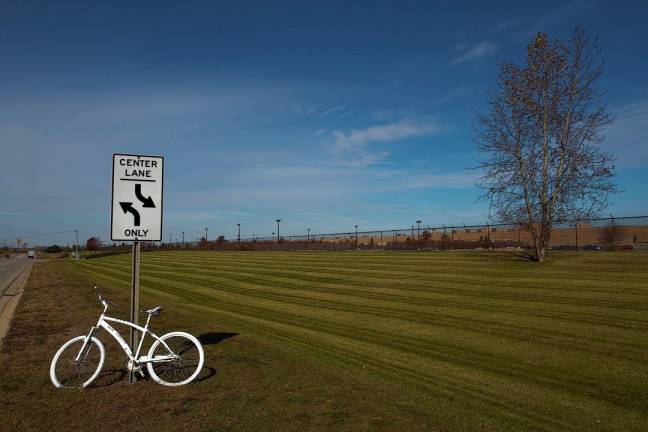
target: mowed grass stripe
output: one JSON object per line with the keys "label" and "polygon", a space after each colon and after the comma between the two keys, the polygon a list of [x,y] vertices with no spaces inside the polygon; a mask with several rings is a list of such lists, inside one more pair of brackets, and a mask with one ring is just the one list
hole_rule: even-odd
{"label": "mowed grass stripe", "polygon": [[[254,267],[256,273],[261,272],[265,275],[271,274],[300,277],[304,281],[362,280],[366,287],[378,288],[383,287],[389,287],[406,289],[413,291],[427,292],[436,285],[429,279],[432,273],[435,281],[456,284],[452,288],[461,290],[464,284],[479,282],[482,286],[482,291],[472,291],[470,295],[477,295],[494,282],[501,283],[497,287],[497,291],[514,299],[520,297],[519,289],[528,289],[529,281],[522,278],[507,285],[507,281],[503,281],[495,276],[489,277],[484,277],[476,275],[456,275],[451,273],[432,271],[415,273],[406,269],[400,272],[377,270],[352,270],[340,268],[323,271],[315,269],[311,266],[305,267],[281,265]],[[543,279],[540,284],[536,279],[537,287],[530,289],[539,295],[541,291],[546,296],[541,300],[562,299],[588,299],[583,295],[578,296],[578,290],[571,286],[568,292],[564,288],[565,281],[561,279]],[[578,279],[575,283],[583,286],[583,290],[588,290],[587,295],[591,296],[591,290],[598,288],[605,294],[609,294],[609,288],[604,285],[606,281],[598,280],[594,282]],[[209,262],[212,271],[229,271],[233,273],[245,274],[250,267],[232,266],[218,262]],[[635,282],[638,286],[624,288],[639,298],[648,298],[648,290],[639,282]],[[178,264],[173,265],[177,271],[204,271],[204,264]],[[152,266],[166,267],[165,263],[161,261],[153,261],[146,264]],[[502,291],[502,288],[511,288],[517,291]],[[566,292],[573,295],[566,296]],[[558,291],[563,295],[558,295]]]}
{"label": "mowed grass stripe", "polygon": [[[264,310],[260,310],[253,308],[246,308],[243,312],[239,305],[227,303],[225,306],[228,313],[242,316],[248,320],[260,320],[264,322],[265,326],[265,331],[270,328],[275,332],[286,326],[289,326],[289,333],[293,340],[297,332],[302,332],[306,329],[317,334],[320,342],[326,341],[331,336],[336,337],[335,341],[338,342],[346,337],[350,334],[354,334],[354,343],[356,350],[358,340],[367,342],[367,346],[376,344],[373,338],[377,335],[373,334],[367,341],[358,335],[357,328],[354,333],[347,330],[349,329],[335,330],[331,328],[327,328],[326,323],[317,323],[307,326],[303,325],[303,317],[299,316],[295,317],[291,320],[286,320],[288,314],[282,314],[280,320],[270,320],[271,314]],[[374,360],[374,356],[360,355],[356,355],[356,358],[365,365],[370,364],[385,370],[382,372],[391,371],[401,371],[400,376],[404,374],[419,382],[422,380],[437,389],[447,391],[452,391],[459,384],[467,385],[469,375],[462,373],[458,374],[461,376],[459,382],[452,382],[445,384],[441,384],[444,380],[438,377],[446,377],[447,370],[443,369],[436,369],[430,373],[423,373],[424,369],[429,369],[431,365],[429,362],[430,356],[427,356],[428,360],[422,363],[416,364],[416,373],[414,373],[408,368],[404,368],[401,357],[392,362],[380,361]],[[510,391],[506,388],[497,389],[490,397],[485,397],[486,389],[475,390],[469,392],[472,402],[480,400],[490,402],[499,401],[498,393]],[[184,296],[189,305],[199,305],[208,303],[209,299],[201,296],[196,293],[185,293]],[[345,345],[343,351],[337,350],[347,357],[354,355],[355,350],[351,350]],[[318,350],[325,346],[327,351],[334,350],[335,348],[326,343],[320,344]],[[501,402],[501,404],[510,412],[513,406]],[[167,287],[162,289],[166,292],[172,290],[177,292],[182,290]],[[556,378],[550,381],[558,383],[564,380]],[[489,392],[493,392],[492,383],[489,383]],[[313,350],[312,339],[308,339],[311,341],[309,352]],[[205,310],[205,306],[196,306],[199,308]],[[390,347],[383,342],[379,345]],[[382,352],[384,357],[385,350],[381,348],[380,352]],[[406,350],[413,351],[410,345]],[[409,362],[411,365],[412,361],[410,354]],[[448,361],[445,357],[441,360]],[[532,413],[531,418],[536,417]],[[258,317],[264,316],[263,320]],[[333,345],[338,347],[339,343]],[[590,386],[591,382],[586,384]],[[238,305],[239,309],[235,309]],[[462,358],[458,356],[457,359]]]}
{"label": "mowed grass stripe", "polygon": [[[357,354],[354,349],[337,348],[337,344],[312,344],[312,337],[325,340],[328,335],[315,332],[309,336],[303,336],[292,327],[286,327],[285,332],[281,332],[281,328],[273,326],[271,332],[267,324],[272,323],[255,315],[243,315],[232,312],[221,312],[236,318],[243,319],[247,326],[251,322],[257,322],[261,325],[255,330],[269,335],[273,338],[279,339],[286,345],[303,347],[310,355],[323,354],[328,360],[332,358],[345,368],[351,364],[364,369],[370,368],[386,378],[408,383],[411,387],[428,394],[432,389],[436,393],[461,404],[463,410],[473,410],[487,412],[490,417],[497,416],[503,419],[509,418],[524,419],[526,424],[535,429],[545,429],[548,423],[558,430],[575,430],[574,426],[551,415],[530,410],[513,401],[501,399],[500,393],[506,390],[493,387],[491,383],[477,387],[474,382],[469,382],[466,374],[453,383],[439,378],[445,376],[444,370],[432,376],[422,373],[420,368],[404,366],[402,363],[396,364],[382,360],[383,356],[377,355]],[[195,305],[193,307],[206,311],[211,311],[207,307]],[[352,346],[357,349],[357,341]]]}
{"label": "mowed grass stripe", "polygon": [[[462,274],[455,265],[454,261],[442,260],[440,264],[424,267],[410,261],[405,264],[399,265],[365,267],[359,266],[357,262],[345,263],[342,267],[338,261],[337,266],[328,266],[314,267],[309,263],[262,260],[258,260],[246,263],[242,261],[223,260],[215,255],[213,259],[198,262],[180,259],[174,262],[178,269],[185,267],[189,269],[194,268],[199,268],[206,263],[215,268],[245,269],[252,267],[270,274],[269,269],[293,271],[297,273],[307,273],[311,270],[316,274],[331,276],[340,276],[351,275],[369,277],[378,273],[383,277],[389,277],[390,282],[397,282],[399,277],[405,277],[425,283],[429,281],[431,273],[437,278],[444,278],[449,282],[453,281],[463,283],[474,279],[481,280],[502,282],[502,276],[510,275],[506,270],[491,269],[487,266],[476,267],[471,265],[468,272]],[[551,271],[556,276],[555,280],[563,283],[571,279],[578,284],[594,284],[600,281],[599,277],[588,277],[588,275],[599,274],[596,270],[600,271],[600,266],[596,265],[588,269],[583,267],[581,276],[565,272]],[[513,283],[512,288],[526,287],[533,282],[537,284],[535,288],[540,289],[544,288],[545,279],[538,280],[537,275],[526,277],[526,274],[519,274],[520,278]],[[636,284],[638,289],[645,288],[637,279],[642,275],[647,275],[646,271],[630,275],[626,268],[621,275],[614,274],[616,279],[627,275],[630,284]],[[165,262],[154,259],[149,263],[158,263],[165,266]],[[528,267],[532,263],[524,263],[525,270],[536,270]],[[586,289],[590,290],[596,286],[586,285]],[[570,291],[575,291],[575,287],[570,283]],[[609,292],[609,287],[605,286],[606,291]],[[644,296],[648,294],[644,289]],[[448,272],[449,268],[455,271]]]}
{"label": "mowed grass stripe", "polygon": [[[641,291],[635,290],[627,295],[631,298],[621,301],[610,297],[610,292],[604,293],[605,297],[588,300],[582,296],[548,295],[537,290],[529,292],[517,288],[522,282],[517,280],[512,288],[515,292],[503,289],[506,285],[494,287],[479,279],[452,281],[457,284],[449,289],[432,291],[426,286],[422,287],[418,281],[409,277],[399,276],[400,280],[390,283],[384,281],[389,279],[389,274],[375,272],[373,277],[366,277],[362,275],[345,276],[341,275],[313,276],[309,273],[300,273],[292,271],[278,272],[265,272],[262,268],[255,272],[249,272],[244,269],[228,270],[219,269],[215,264],[212,270],[206,270],[199,267],[178,266],[174,266],[174,272],[211,275],[228,274],[234,278],[249,277],[285,277],[289,281],[295,281],[295,286],[304,289],[309,285],[296,282],[323,283],[329,282],[334,284],[340,282],[374,292],[381,290],[394,292],[404,290],[409,299],[413,295],[412,291],[424,298],[427,294],[444,293],[458,296],[465,295],[472,297],[495,298],[507,299],[514,301],[528,301],[571,305],[575,302],[582,306],[598,306],[603,305],[608,309],[612,307],[626,308],[630,305],[632,310],[641,309],[641,301],[648,299],[648,295],[642,295]],[[563,282],[544,278],[543,289],[547,289],[553,284],[556,291]],[[142,269],[168,269],[168,265],[162,264],[148,263]],[[440,278],[434,273],[434,282],[428,286],[434,288],[433,283],[448,285],[448,280]],[[465,284],[470,284],[471,288],[465,289]],[[533,299],[528,299],[529,294],[534,294]],[[124,262],[124,267],[128,267]]]}
{"label": "mowed grass stripe", "polygon": [[[226,289],[231,285],[227,281],[235,281],[248,284],[248,287],[257,287],[271,289],[276,293],[282,292],[281,288],[291,289],[295,288],[306,293],[312,298],[312,293],[338,294],[377,303],[381,301],[409,304],[421,310],[428,306],[459,307],[463,309],[469,308],[475,311],[491,311],[496,308],[500,313],[520,314],[542,318],[570,320],[576,323],[583,322],[604,326],[608,325],[623,328],[644,328],[646,319],[633,319],[631,315],[621,320],[613,310],[614,321],[606,320],[607,316],[603,312],[611,312],[599,306],[593,308],[597,313],[592,312],[588,313],[581,311],[577,314],[573,314],[573,304],[581,305],[581,309],[588,309],[579,302],[562,303],[558,306],[567,306],[561,309],[555,307],[550,310],[537,308],[536,304],[544,304],[541,299],[534,299],[529,306],[522,306],[523,302],[499,302],[500,297],[494,296],[490,297],[486,296],[472,297],[469,302],[464,299],[455,300],[456,294],[440,296],[436,293],[421,294],[413,298],[403,295],[388,294],[374,291],[369,292],[360,285],[345,280],[345,284],[322,283],[305,285],[299,278],[282,278],[273,274],[264,276],[246,272],[233,272],[201,270],[191,272],[191,276],[183,272],[175,276],[167,270],[169,266],[159,266],[154,273],[163,274],[170,278],[174,277],[204,285],[204,279],[215,282],[211,286]],[[626,308],[630,309],[630,313],[642,318],[646,315],[636,309],[635,303],[627,303]],[[288,299],[301,297],[306,294],[291,291],[285,293]],[[130,272],[130,266],[115,266],[126,272]],[[147,265],[143,270],[152,270],[155,266]],[[341,301],[349,302],[348,298]],[[557,314],[562,309],[563,314]],[[614,307],[620,307],[617,303]]]}
{"label": "mowed grass stripe", "polygon": [[[610,295],[609,280],[597,280],[595,286],[593,281],[587,282],[582,278],[575,280],[568,290],[565,289],[565,280],[551,278],[532,279],[537,285],[532,288],[534,296],[538,301],[558,303],[578,301],[580,305],[589,304],[595,306],[605,302],[605,307],[626,307],[633,300],[640,301],[648,299],[648,291],[644,285],[636,281],[623,288],[631,298],[624,301],[618,301]],[[363,281],[366,287],[378,288],[385,287],[414,291],[429,292],[430,287],[435,287],[430,282],[431,273],[427,273],[425,281],[408,270],[400,274],[381,271],[354,271],[347,273],[341,269],[335,273],[302,271],[282,265],[271,267],[278,271],[268,271],[269,267],[255,268],[255,272],[261,272],[264,276],[273,275],[284,275],[288,277],[297,277],[301,280],[311,282],[345,280],[356,280]],[[452,284],[452,289],[459,295],[467,284],[480,283],[479,291],[474,289],[466,294],[478,297],[482,293],[486,296],[492,296],[496,293],[503,298],[518,300],[527,294],[529,282],[522,277],[510,282],[501,278],[487,278],[472,276],[450,276],[446,273],[432,272],[435,283],[441,282],[445,285]],[[232,272],[244,274],[250,266],[244,267],[239,266],[223,267],[221,263],[215,260],[208,264],[216,272],[228,267]],[[183,264],[176,264],[178,271],[200,271],[202,264],[187,265]],[[601,292],[601,298],[592,298],[592,292],[597,289]],[[580,295],[573,285],[583,285]],[[154,261],[150,265],[166,266],[163,262],[158,263]],[[542,289],[543,296],[539,298]]]}
{"label": "mowed grass stripe", "polygon": [[[516,321],[509,320],[504,327],[497,325],[493,328],[486,315],[484,320],[478,320],[473,317],[467,318],[455,317],[458,324],[455,328],[474,329],[479,328],[483,331],[490,331],[494,335],[513,337],[518,336],[523,339],[527,339],[540,329],[546,329],[541,334],[550,343],[569,346],[575,342],[573,338],[578,338],[587,333],[595,334],[594,339],[602,342],[606,340],[597,336],[605,332],[596,327],[606,325],[605,321],[595,322],[593,330],[590,325],[585,327],[579,334],[573,331],[573,325],[570,332],[552,332],[547,326],[546,322],[527,321],[525,326],[516,325]],[[435,325],[448,325],[436,318],[455,319],[450,315],[444,312],[449,308],[435,309],[434,319],[429,319],[416,311],[406,311],[402,308],[396,310],[392,307],[382,308],[368,308],[360,304],[353,304],[349,310],[378,315],[379,318],[391,317],[401,319],[410,319],[419,323]],[[212,286],[222,291],[232,292],[247,296],[264,296],[264,294],[244,285],[238,284],[233,287],[226,281],[216,282],[212,284],[182,275],[176,276],[170,274],[164,277],[171,280],[186,281],[193,285]],[[310,302],[310,305],[330,310],[337,309],[342,302],[336,302],[332,298],[319,304]],[[274,292],[265,296],[270,296],[273,300],[291,303],[300,297],[283,295]],[[612,334],[615,338],[607,341],[613,345],[624,344],[624,333],[616,333]],[[634,346],[637,342],[631,341],[625,345]],[[128,270],[124,269],[124,278],[128,277]],[[614,346],[609,346],[607,350],[614,352]],[[566,337],[571,339],[561,341],[556,339]],[[542,338],[535,337],[536,342],[542,342]],[[638,352],[643,353],[643,347],[638,347]],[[276,292],[281,290],[276,287],[272,287]],[[502,327],[507,333],[501,334]],[[250,301],[250,299],[244,299],[241,301]],[[463,321],[468,321],[467,327]],[[345,298],[344,304],[349,303]]]}
{"label": "mowed grass stripe", "polygon": [[[394,319],[402,320],[402,317],[382,315],[376,314],[372,332],[376,332],[377,328],[389,327]],[[194,293],[198,292],[210,294],[215,294],[213,291],[195,290],[199,286],[190,281],[186,283],[179,280],[169,285],[181,290],[184,285],[188,288],[183,289],[189,293]],[[442,326],[446,327],[450,324],[442,317],[438,317],[434,320],[426,320],[423,316],[414,318],[417,326],[424,324],[429,324],[427,328],[433,328],[430,326]],[[482,322],[473,322],[473,327],[455,321],[456,324],[451,325],[453,330],[475,331],[483,332],[484,327]],[[554,335],[547,343],[553,340],[555,346],[560,346],[568,349],[572,348],[578,341],[573,339],[558,343]],[[518,337],[519,342],[526,341],[530,338],[531,334],[526,336],[520,337],[514,332],[496,334],[495,332],[487,331],[491,336],[495,335],[505,337]],[[283,305],[273,303],[269,306],[274,306],[270,312],[267,308],[253,311],[256,314],[263,313],[267,314],[273,311],[281,310]],[[329,307],[328,310],[333,311],[358,314],[359,311],[345,308]],[[146,281],[155,282],[165,285],[168,281],[164,278],[155,278],[147,277]],[[406,336],[399,336],[399,340],[404,340],[406,344],[413,344],[418,341]],[[238,301],[232,302],[230,298],[228,303],[239,307],[242,304],[253,304],[253,301],[244,302]],[[262,295],[265,300],[276,300],[276,298],[266,293],[257,293],[260,298]],[[308,318],[312,320],[314,317],[322,314],[316,314],[312,312],[300,318]],[[619,347],[608,347],[607,351],[613,356]],[[315,311],[319,311],[316,305],[301,302],[300,305],[309,307],[316,306]],[[353,322],[353,318],[345,317],[345,322]],[[501,358],[502,362],[512,360],[507,358]],[[409,325],[410,333],[413,329],[413,325]],[[533,344],[542,343],[534,339]],[[643,351],[639,351],[636,354],[642,355]],[[367,322],[365,319],[357,325]],[[378,335],[382,338],[386,338],[386,335]],[[285,298],[279,300],[285,303]],[[373,310],[365,313],[372,314]],[[218,300],[222,305],[222,298]],[[529,346],[524,349],[529,349],[533,347]],[[306,307],[301,309],[306,311]],[[363,330],[358,327],[359,331]],[[254,295],[254,293],[246,295]],[[351,331],[352,329],[344,331]]]}
{"label": "mowed grass stripe", "polygon": [[[314,268],[323,270],[329,267],[336,271],[374,271],[382,268],[397,269],[402,268],[408,271],[415,272],[419,269],[425,269],[424,277],[428,277],[427,270],[442,270],[449,267],[455,269],[455,274],[460,273],[456,271],[462,268],[469,270],[471,275],[486,276],[500,274],[504,275],[508,274],[508,270],[494,267],[493,264],[502,263],[501,254],[492,255],[488,254],[481,254],[478,261],[468,264],[465,259],[455,259],[455,254],[437,254],[438,260],[432,263],[424,259],[426,254],[408,253],[405,260],[392,254],[371,254],[367,257],[351,254],[343,254],[334,260],[318,257]],[[313,260],[306,260],[295,255],[260,258],[255,257],[242,260],[238,258],[245,254],[235,254],[227,257],[213,256],[201,261],[213,264],[223,263],[234,268],[237,264],[243,267],[277,266],[281,266],[287,263],[294,268],[301,266],[313,266]],[[584,262],[590,262],[579,257],[581,269],[586,271],[576,273],[558,263],[550,263],[552,273],[557,275],[564,280],[578,280],[597,279],[598,272],[591,272],[587,270],[600,270],[600,261],[592,260],[588,269]],[[641,259],[630,255],[624,255],[630,263],[622,265],[606,265],[605,273],[616,273],[615,278],[626,276],[629,281],[636,281],[636,274],[632,274],[629,270],[633,269],[640,269]],[[201,262],[191,259],[184,260],[186,253],[174,252],[174,262]],[[516,262],[531,273],[538,273],[538,269],[528,262]],[[646,274],[645,268],[641,273]],[[344,266],[339,265],[344,262]]]}
{"label": "mowed grass stripe", "polygon": [[[570,270],[567,264],[557,261],[543,269],[555,292],[535,288],[537,268],[506,260],[478,266],[478,272],[491,272],[486,278],[464,271],[476,258],[468,253],[463,265],[445,266],[462,262],[459,254],[356,254],[321,254],[323,274],[317,275],[317,254],[229,253],[186,253],[144,253],[142,287],[175,299],[184,306],[218,318],[225,316],[263,337],[273,333],[281,344],[299,345],[305,354],[321,352],[335,353],[336,361],[354,368],[365,365],[396,380],[406,379],[413,386],[469,405],[499,410],[504,417],[523,418],[535,429],[563,430],[583,426],[583,416],[600,417],[602,412],[610,422],[620,418],[645,420],[647,370],[645,366],[648,323],[642,314],[648,305],[636,279],[628,289],[618,277],[621,268],[635,275],[645,274],[646,255],[601,255],[594,260],[589,256],[567,256],[573,271],[564,282],[564,292],[559,291],[560,275]],[[127,287],[131,273],[127,256],[90,260],[79,265],[84,271]],[[579,279],[578,274],[599,268],[597,275]],[[437,278],[434,270],[445,267],[446,278]],[[584,297],[586,307],[581,307],[573,292]],[[349,271],[353,266],[365,266],[361,272]],[[539,305],[544,317],[538,317],[534,305]],[[609,260],[612,271],[605,271],[605,259]],[[470,285],[459,290],[451,284]],[[616,257],[625,257],[622,265]],[[429,280],[422,279],[429,270]]]}
{"label": "mowed grass stripe", "polygon": [[[410,332],[423,325],[428,326],[439,326],[450,327],[455,330],[472,331],[486,332],[494,336],[516,338],[522,341],[528,340],[540,326],[536,328],[527,328],[510,324],[506,326],[494,325],[490,322],[473,318],[463,319],[436,312],[432,318],[428,314],[418,313],[401,309],[371,307],[359,304],[351,305],[347,302],[338,302],[330,300],[322,301],[310,301],[302,298],[298,304],[321,308],[326,311],[339,311],[360,314],[371,315],[370,319],[374,319],[385,325],[391,324],[391,320],[408,320],[412,323],[408,328]],[[262,298],[290,304],[297,302],[296,298],[278,294],[259,291],[248,287],[240,289],[222,282],[217,285],[219,290],[251,297],[253,299],[243,299],[238,301],[245,303],[256,298]],[[556,346],[572,347],[577,336],[563,332],[549,332],[546,343]],[[164,275],[160,280],[174,280],[180,283],[186,282],[190,292],[199,286],[210,287],[212,283],[198,280],[184,276]],[[610,352],[615,353],[615,345],[623,345],[623,341],[615,340],[608,348]],[[544,343],[536,338],[533,343]],[[557,337],[567,340],[558,341]],[[210,294],[217,295],[215,291]],[[123,277],[128,276],[124,272]]]}
{"label": "mowed grass stripe", "polygon": [[[324,299],[299,296],[276,287],[260,289],[255,289],[253,284],[239,283],[232,285],[229,280],[214,281],[183,275],[177,275],[165,273],[157,273],[165,279],[186,282],[190,285],[197,286],[212,287],[219,290],[246,296],[269,298],[278,301],[290,303],[300,300],[300,304],[306,304],[328,310],[344,310],[355,313],[364,313],[374,315],[378,318],[387,318],[409,320],[419,324],[444,325],[438,318],[456,319],[450,315],[443,313],[441,309],[436,309],[434,316],[431,320],[428,313],[423,306],[415,305],[396,309],[391,301],[381,306],[379,300],[369,304],[370,299],[365,299],[364,303],[350,302],[348,298],[336,300],[337,296]],[[574,332],[554,332],[546,329],[546,322],[528,321],[526,326],[517,325],[513,322],[507,323],[505,328],[500,325],[492,326],[492,321],[469,318],[467,326],[464,318],[457,318],[455,328],[473,329],[479,328],[483,331],[489,331],[496,336],[498,331],[503,336],[527,339],[534,332],[543,328],[548,343],[569,346],[580,336]],[[613,350],[615,344],[623,344],[623,332],[615,340],[609,341],[611,345],[609,349]],[[598,337],[602,330],[597,329],[594,338],[603,343],[607,340]],[[602,321],[589,322],[595,326],[603,326]],[[584,329],[587,333],[592,331],[591,326]],[[568,340],[558,341],[558,337]],[[639,347],[639,352],[643,352],[643,348]],[[318,291],[318,298],[323,294]],[[541,343],[542,339],[535,341]],[[249,301],[248,298],[241,301]],[[506,333],[502,334],[503,329]]]}

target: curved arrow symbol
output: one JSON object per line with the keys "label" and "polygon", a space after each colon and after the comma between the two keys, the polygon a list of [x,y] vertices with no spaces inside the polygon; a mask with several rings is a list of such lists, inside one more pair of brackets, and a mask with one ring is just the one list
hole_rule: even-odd
{"label": "curved arrow symbol", "polygon": [[140,215],[138,211],[134,208],[132,207],[132,203],[130,202],[120,202],[120,205],[124,213],[130,212],[133,215],[134,219],[134,226],[140,226]]}
{"label": "curved arrow symbol", "polygon": [[155,208],[155,204],[150,196],[146,198],[142,195],[141,186],[141,184],[136,184],[135,187],[135,194],[138,199],[143,203],[143,207],[146,208]]}

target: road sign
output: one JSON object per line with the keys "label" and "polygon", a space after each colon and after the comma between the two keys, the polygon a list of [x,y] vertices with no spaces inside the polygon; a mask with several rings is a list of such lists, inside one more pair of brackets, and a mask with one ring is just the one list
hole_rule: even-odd
{"label": "road sign", "polygon": [[160,156],[121,154],[113,154],[113,171],[111,225],[111,240],[116,241],[162,241],[163,181],[164,158]]}

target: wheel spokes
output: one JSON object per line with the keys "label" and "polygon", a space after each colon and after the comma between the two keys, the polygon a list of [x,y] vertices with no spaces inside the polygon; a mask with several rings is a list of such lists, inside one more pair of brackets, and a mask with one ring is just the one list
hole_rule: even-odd
{"label": "wheel spokes", "polygon": [[[175,357],[167,361],[153,363],[152,366],[155,373],[161,380],[171,383],[177,383],[185,381],[194,374],[199,364],[200,354],[195,344],[184,337],[177,336],[166,339],[165,342]],[[167,350],[160,344],[161,350]],[[167,353],[160,353],[161,356]],[[154,357],[159,354],[154,353]]]}
{"label": "wheel spokes", "polygon": [[95,372],[100,362],[100,353],[98,349],[93,349],[94,343],[90,340],[86,346],[85,351],[80,357],[79,360],[75,360],[83,344],[83,339],[72,344],[62,353],[57,362],[56,367],[56,375],[60,384],[65,387],[82,387],[84,383],[90,379]]}

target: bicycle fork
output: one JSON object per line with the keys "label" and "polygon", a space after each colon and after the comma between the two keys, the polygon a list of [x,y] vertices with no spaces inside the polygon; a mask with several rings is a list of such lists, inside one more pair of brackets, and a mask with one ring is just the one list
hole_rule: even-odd
{"label": "bicycle fork", "polygon": [[[93,326],[88,334],[85,338],[82,346],[74,360],[77,364],[81,359],[85,360],[89,354],[91,345],[89,343],[99,329],[97,327]],[[86,349],[87,346],[87,351]]]}

